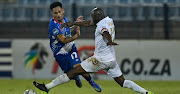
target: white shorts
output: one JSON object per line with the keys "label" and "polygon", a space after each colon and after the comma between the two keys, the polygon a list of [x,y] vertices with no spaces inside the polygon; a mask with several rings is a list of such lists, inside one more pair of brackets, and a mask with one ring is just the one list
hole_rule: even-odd
{"label": "white shorts", "polygon": [[97,72],[101,70],[103,70],[107,72],[107,74],[114,78],[117,77],[121,76],[122,74],[121,69],[120,71],[119,64],[118,66],[116,59],[115,61],[107,62],[100,62],[94,57],[96,56],[91,56],[93,57],[90,57],[81,63],[82,68],[87,72]]}

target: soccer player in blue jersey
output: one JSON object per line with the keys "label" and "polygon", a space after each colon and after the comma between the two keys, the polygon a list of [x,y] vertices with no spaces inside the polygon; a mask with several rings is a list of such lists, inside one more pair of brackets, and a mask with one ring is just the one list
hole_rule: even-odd
{"label": "soccer player in blue jersey", "polygon": [[[76,39],[80,36],[80,27],[74,26],[73,26],[69,28],[60,28],[62,24],[68,22],[67,18],[65,17],[64,16],[64,9],[62,8],[62,4],[59,2],[53,2],[50,6],[51,12],[53,16],[53,17],[50,21],[49,26],[49,30],[50,46],[53,52],[54,52],[54,56],[56,60],[61,68],[65,73],[69,72],[71,69],[76,67],[80,65],[81,61],[77,53],[77,50],[74,41]],[[88,74],[82,74],[82,75],[89,83],[97,92],[101,92],[101,87],[96,83],[92,80],[91,76],[87,73]],[[33,83],[36,87],[40,85],[44,86],[47,90],[43,93],[48,93],[49,90],[55,86],[56,86],[57,82],[56,80],[53,80],[51,84],[40,84],[35,81]],[[75,76],[73,79],[75,80],[77,86],[80,88],[82,87],[82,84],[79,78],[79,76]],[[71,32],[77,27],[75,35],[71,36]],[[77,21],[81,21],[82,20],[82,16],[81,16],[77,18]],[[51,88],[48,88],[48,86],[51,86]]]}

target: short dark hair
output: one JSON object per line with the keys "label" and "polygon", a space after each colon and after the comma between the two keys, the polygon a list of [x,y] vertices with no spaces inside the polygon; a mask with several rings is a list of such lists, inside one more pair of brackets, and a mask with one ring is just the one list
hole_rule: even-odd
{"label": "short dark hair", "polygon": [[60,6],[62,9],[62,5],[61,2],[54,2],[50,4],[50,8],[52,12],[52,9],[58,6]]}

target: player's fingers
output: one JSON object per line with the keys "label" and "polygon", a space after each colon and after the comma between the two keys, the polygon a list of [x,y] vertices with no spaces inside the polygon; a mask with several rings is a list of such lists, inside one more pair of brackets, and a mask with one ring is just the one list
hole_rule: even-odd
{"label": "player's fingers", "polygon": [[81,16],[79,16],[76,20],[82,19],[81,18]]}
{"label": "player's fingers", "polygon": [[111,43],[107,43],[107,47],[109,45],[111,45]]}
{"label": "player's fingers", "polygon": [[77,19],[77,21],[81,21],[83,18],[83,16],[79,16]]}
{"label": "player's fingers", "polygon": [[114,43],[114,45],[118,45],[120,44]]}
{"label": "player's fingers", "polygon": [[107,45],[119,45],[116,43],[107,43]]}
{"label": "player's fingers", "polygon": [[83,20],[83,16],[82,17],[81,15],[80,20]]}
{"label": "player's fingers", "polygon": [[81,19],[84,17],[82,16],[77,17],[80,19]]}

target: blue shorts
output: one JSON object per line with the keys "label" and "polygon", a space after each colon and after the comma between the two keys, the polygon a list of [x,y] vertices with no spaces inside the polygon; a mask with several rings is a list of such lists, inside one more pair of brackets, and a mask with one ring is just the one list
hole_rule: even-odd
{"label": "blue shorts", "polygon": [[57,59],[56,60],[61,68],[64,72],[65,73],[69,72],[73,67],[75,65],[79,63],[81,63],[81,61],[77,52],[77,51],[76,47],[72,49],[68,54],[64,55],[61,54],[53,56]]}

